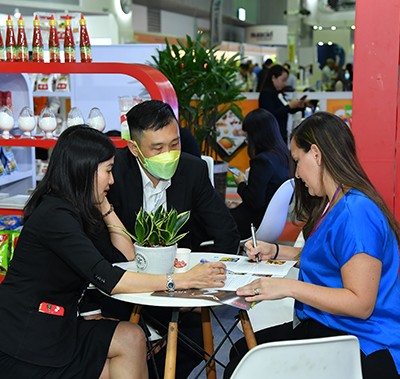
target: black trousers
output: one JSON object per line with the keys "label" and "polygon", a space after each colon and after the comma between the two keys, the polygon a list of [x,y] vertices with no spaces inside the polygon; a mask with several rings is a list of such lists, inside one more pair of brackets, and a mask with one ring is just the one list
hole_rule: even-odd
{"label": "black trousers", "polygon": [[[261,330],[255,333],[256,339],[258,344],[277,341],[295,340],[328,337],[333,336],[346,335],[348,334],[338,330],[331,329],[313,320],[302,321],[294,330],[291,322]],[[381,350],[367,356],[360,351],[363,379],[399,379],[400,375],[397,372],[391,355],[388,350]],[[230,352],[230,360],[224,372],[224,379],[229,379],[238,364],[248,350],[244,337],[235,343]],[[265,377],[269,377],[267,371]]]}

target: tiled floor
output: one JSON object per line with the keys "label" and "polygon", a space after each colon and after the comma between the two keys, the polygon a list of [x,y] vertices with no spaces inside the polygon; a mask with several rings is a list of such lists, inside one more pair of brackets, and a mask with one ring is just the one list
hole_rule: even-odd
{"label": "tiled floor", "polygon": [[[215,307],[213,309],[221,323],[226,330],[229,330],[236,320],[235,318],[238,314],[238,309],[226,305]],[[226,340],[216,355],[217,360],[224,364],[228,362],[229,353],[232,343]],[[214,346],[217,347],[225,335],[225,334],[218,322],[213,317],[212,320],[213,324]],[[205,379],[206,377],[205,370],[202,371],[203,365],[199,365],[196,369],[194,369],[188,379]],[[236,326],[230,335],[233,342],[244,336],[243,334]],[[217,379],[222,379],[224,368],[217,363]]]}

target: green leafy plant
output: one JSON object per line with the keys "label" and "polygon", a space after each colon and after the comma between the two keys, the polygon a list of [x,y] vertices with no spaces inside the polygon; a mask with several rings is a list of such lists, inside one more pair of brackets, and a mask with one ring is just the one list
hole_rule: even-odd
{"label": "green leafy plant", "polygon": [[178,41],[178,45],[169,44],[166,38],[166,50],[157,50],[158,56],[152,56],[155,63],[155,67],[165,75],[174,87],[177,96],[179,109],[179,116],[182,126],[188,127],[195,136],[205,155],[215,155],[217,144],[216,121],[230,108],[238,114],[242,114],[240,107],[233,102],[244,99],[241,93],[240,85],[236,83],[239,55],[238,53],[230,57],[220,53],[216,46],[206,46],[202,40],[202,34],[198,33],[194,41],[190,36],[186,36],[186,41]]}
{"label": "green leafy plant", "polygon": [[183,212],[179,214],[174,208],[168,211],[163,208],[163,206],[159,206],[153,213],[145,211],[142,207],[137,215],[134,227],[135,234],[133,235],[125,229],[114,225],[111,226],[121,230],[130,236],[138,245],[146,247],[167,246],[173,245],[185,236],[188,232],[178,234],[180,230],[190,217],[190,211]]}

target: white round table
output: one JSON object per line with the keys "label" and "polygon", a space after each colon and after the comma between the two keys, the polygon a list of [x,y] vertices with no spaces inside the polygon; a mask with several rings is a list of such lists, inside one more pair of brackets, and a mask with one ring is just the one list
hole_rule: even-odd
{"label": "white round table", "polygon": [[[174,309],[168,329],[167,350],[164,379],[174,379],[176,368],[176,357],[178,337],[178,320],[179,308],[185,307],[194,308],[198,307],[201,308],[204,349],[206,354],[205,359],[208,361],[206,370],[208,379],[216,379],[216,374],[215,361],[207,359],[214,354],[214,349],[211,318],[210,315],[209,307],[224,305],[218,301],[195,298],[185,298],[161,296],[153,296],[151,291],[142,293],[124,293],[111,295],[114,298],[126,302],[135,304],[130,321],[137,323],[140,317],[140,309],[142,305],[162,307],[169,307]],[[191,252],[190,265],[191,269],[202,260],[209,261],[217,261],[223,257],[235,257],[235,255],[204,252]],[[246,310],[239,310],[239,316],[246,339],[250,348],[255,346],[255,339]],[[128,271],[137,272],[136,263],[133,261],[129,262],[116,263],[116,265]]]}

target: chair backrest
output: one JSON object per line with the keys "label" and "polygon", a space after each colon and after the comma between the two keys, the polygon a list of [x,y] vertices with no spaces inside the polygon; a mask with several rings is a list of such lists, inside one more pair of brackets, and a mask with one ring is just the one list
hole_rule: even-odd
{"label": "chair backrest", "polygon": [[318,338],[305,340],[273,342],[261,344],[250,350],[242,359],[232,375],[231,379],[265,378],[272,379],[335,379],[339,378],[354,379],[362,379],[361,367],[360,350],[358,339],[354,336],[336,336],[332,337]]}
{"label": "chair backrest", "polygon": [[264,215],[260,225],[256,232],[256,236],[257,240],[261,240],[267,242],[273,242],[277,240],[281,234],[285,226],[287,218],[289,206],[294,190],[294,179],[292,178],[284,182],[277,190],[270,201]]}
{"label": "chair backrest", "polygon": [[201,158],[207,163],[209,176],[211,183],[214,187],[214,160],[211,156],[201,155]]}

